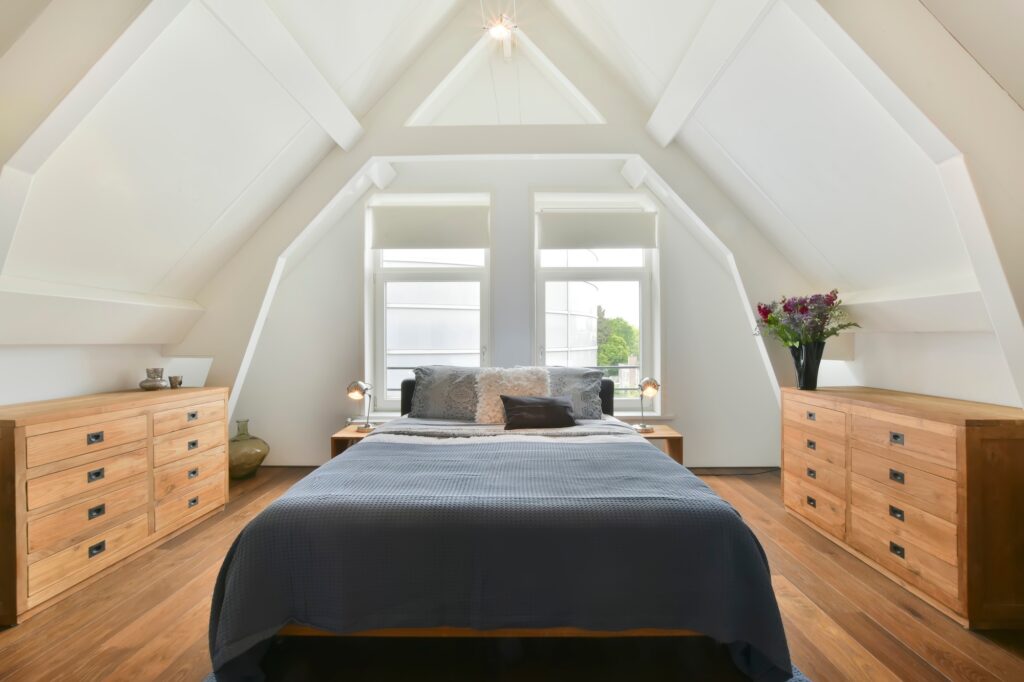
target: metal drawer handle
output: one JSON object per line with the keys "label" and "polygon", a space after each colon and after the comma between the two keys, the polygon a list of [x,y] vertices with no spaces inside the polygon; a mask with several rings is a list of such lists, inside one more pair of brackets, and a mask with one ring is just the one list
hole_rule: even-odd
{"label": "metal drawer handle", "polygon": [[199,474],[199,467],[191,468],[187,473],[187,478],[192,479],[197,478]]}
{"label": "metal drawer handle", "polygon": [[91,483],[105,478],[105,466],[97,469],[93,470],[87,472],[87,483]]}
{"label": "metal drawer handle", "polygon": [[104,552],[106,548],[105,540],[97,543],[88,547],[88,558],[92,558]]}
{"label": "metal drawer handle", "polygon": [[192,498],[191,497],[188,501],[187,506],[189,508],[195,507],[194,506],[198,505],[199,501],[199,497],[197,496]]}
{"label": "metal drawer handle", "polygon": [[104,442],[104,431],[99,431],[95,432],[89,433],[86,436],[86,445],[92,445]]}
{"label": "metal drawer handle", "polygon": [[903,433],[890,431],[889,438],[890,444],[894,445],[905,446],[905,436]]}
{"label": "metal drawer handle", "polygon": [[198,416],[198,411],[191,411],[187,412],[187,421],[191,422],[197,420],[199,415]]}
{"label": "metal drawer handle", "polygon": [[889,469],[889,479],[897,483],[901,484],[905,484],[905,473],[894,469]]}
{"label": "metal drawer handle", "polygon": [[806,470],[806,474],[809,478],[816,479],[816,470],[812,468],[808,467]]}
{"label": "metal drawer handle", "polygon": [[187,445],[187,449],[189,450],[193,450],[199,447],[199,439],[194,439],[196,440],[192,440],[188,441]]}
{"label": "metal drawer handle", "polygon": [[807,495],[806,500],[807,504],[811,507],[816,508],[816,500],[814,497],[808,496]]}
{"label": "metal drawer handle", "polygon": [[806,419],[810,421],[816,421],[816,413],[812,411],[807,411],[806,414]]}
{"label": "metal drawer handle", "polygon": [[105,504],[99,504],[99,505],[92,507],[87,510],[87,520],[92,520],[101,516],[105,515]]}
{"label": "metal drawer handle", "polygon": [[894,542],[890,541],[889,546],[889,551],[900,558],[905,560],[905,548],[902,546]]}
{"label": "metal drawer handle", "polygon": [[889,505],[889,515],[894,518],[901,522],[905,521],[905,511],[892,505]]}
{"label": "metal drawer handle", "polygon": [[809,439],[807,439],[806,443],[806,447],[811,450],[816,450],[816,441]]}

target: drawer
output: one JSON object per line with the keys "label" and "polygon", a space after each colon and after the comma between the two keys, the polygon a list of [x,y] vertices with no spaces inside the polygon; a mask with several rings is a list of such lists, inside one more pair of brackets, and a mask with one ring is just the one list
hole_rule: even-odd
{"label": "drawer", "polygon": [[852,437],[857,442],[867,444],[880,449],[889,457],[946,478],[955,479],[957,466],[957,441],[954,427],[950,425],[894,416],[887,420],[883,413],[863,409],[852,416]]}
{"label": "drawer", "polygon": [[27,481],[27,501],[29,510],[34,509],[84,493],[99,492],[115,483],[145,472],[148,467],[146,449],[141,449],[128,453],[119,455],[33,479]]}
{"label": "drawer", "polygon": [[783,415],[785,420],[799,426],[803,429],[808,429],[816,433],[821,433],[832,436],[839,440],[844,440],[846,436],[846,413],[809,404],[801,403],[786,396],[783,405]]}
{"label": "drawer", "polygon": [[92,534],[132,511],[143,510],[148,501],[148,482],[144,476],[138,476],[135,482],[115,490],[111,490],[50,514],[30,520],[27,525],[28,549],[29,554],[43,550],[56,549]]}
{"label": "drawer", "polygon": [[845,503],[839,498],[812,486],[807,485],[800,479],[787,472],[784,475],[784,501],[786,506],[836,537],[842,539],[845,533]]}
{"label": "drawer", "polygon": [[221,400],[156,412],[153,416],[153,435],[157,436],[187,428],[222,421],[225,417],[225,403]]}
{"label": "drawer", "polygon": [[122,524],[92,536],[68,548],[28,566],[28,594],[32,595],[59,583],[62,589],[77,583],[131,553],[148,536],[148,514],[141,514]]}
{"label": "drawer", "polygon": [[855,475],[854,480],[860,480],[869,488],[886,492],[903,503],[918,507],[953,523],[957,521],[957,499],[955,482],[857,448],[852,448],[852,470]]}
{"label": "drawer", "polygon": [[851,523],[848,541],[850,545],[897,576],[955,610],[960,610],[957,567],[937,557],[911,539],[897,537],[875,523],[865,514],[854,509],[851,515]]}
{"label": "drawer", "polygon": [[815,488],[821,489],[841,499],[846,499],[846,470],[829,464],[815,457],[806,456],[801,452],[795,452],[787,449],[784,454],[784,467],[786,472],[801,480],[805,484]]}
{"label": "drawer", "polygon": [[787,422],[783,428],[784,446],[787,452],[792,451],[801,452],[806,455],[813,456],[837,467],[846,468],[846,447],[844,439],[824,437],[797,427]]}
{"label": "drawer", "polygon": [[223,478],[216,477],[197,487],[178,492],[163,499],[156,505],[156,531],[162,531],[168,528],[183,525],[194,518],[214,510],[225,503],[225,487]]}
{"label": "drawer", "polygon": [[879,489],[854,481],[851,485],[851,509],[855,512],[863,515],[895,537],[912,540],[948,563],[955,564],[957,560],[957,529],[954,524],[931,514],[914,506],[908,505]]}
{"label": "drawer", "polygon": [[194,427],[163,436],[160,440],[154,442],[154,466],[158,467],[204,451],[223,444],[225,440],[225,425],[221,422],[202,426]]}
{"label": "drawer", "polygon": [[145,414],[116,420],[100,422],[90,425],[31,436],[26,439],[26,463],[29,468],[119,445],[147,439],[147,418]]}
{"label": "drawer", "polygon": [[179,490],[196,485],[215,477],[222,481],[226,470],[225,446],[221,445],[198,455],[191,456],[156,469],[154,495],[159,500]]}

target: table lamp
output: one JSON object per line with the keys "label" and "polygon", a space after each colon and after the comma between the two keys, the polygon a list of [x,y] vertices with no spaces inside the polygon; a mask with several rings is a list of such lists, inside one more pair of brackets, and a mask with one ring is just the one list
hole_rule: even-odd
{"label": "table lamp", "polygon": [[354,400],[365,400],[366,405],[365,422],[357,427],[357,432],[364,433],[371,432],[374,428],[369,419],[371,391],[372,387],[370,384],[357,380],[349,384],[347,388],[347,393],[348,397]]}
{"label": "table lamp", "polygon": [[649,377],[644,377],[639,385],[640,393],[641,423],[634,426],[635,430],[640,433],[650,433],[654,431],[654,427],[645,423],[645,419],[643,405],[645,397],[653,399],[658,393],[660,389],[660,384],[656,379]]}

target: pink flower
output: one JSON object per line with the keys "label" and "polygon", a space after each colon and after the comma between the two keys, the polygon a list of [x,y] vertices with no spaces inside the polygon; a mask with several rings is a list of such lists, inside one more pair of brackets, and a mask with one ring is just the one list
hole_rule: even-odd
{"label": "pink flower", "polygon": [[762,320],[767,321],[771,313],[771,308],[765,304],[759,303],[757,307],[757,311]]}
{"label": "pink flower", "polygon": [[801,305],[799,308],[799,313],[802,314],[807,314],[810,308],[806,305]]}

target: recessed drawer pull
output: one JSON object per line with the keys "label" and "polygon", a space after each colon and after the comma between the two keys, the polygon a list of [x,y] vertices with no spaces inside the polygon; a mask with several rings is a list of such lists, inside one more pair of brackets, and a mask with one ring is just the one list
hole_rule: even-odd
{"label": "recessed drawer pull", "polygon": [[196,440],[192,440],[188,441],[187,445],[187,449],[189,450],[193,450],[198,448],[199,444],[199,439],[194,439]]}
{"label": "recessed drawer pull", "polygon": [[199,415],[198,411],[190,411],[188,412],[187,413],[187,421],[191,422],[197,420]]}
{"label": "recessed drawer pull", "polygon": [[97,543],[88,547],[88,558],[92,558],[104,552],[106,548],[105,540]]}
{"label": "recessed drawer pull", "polygon": [[807,411],[806,414],[806,419],[810,421],[816,421],[816,413],[812,411]]}
{"label": "recessed drawer pull", "polygon": [[192,479],[197,478],[199,474],[199,467],[191,468],[187,473],[187,478]]}
{"label": "recessed drawer pull", "polygon": [[807,496],[806,501],[809,506],[813,508],[816,508],[816,501],[815,497]]}
{"label": "recessed drawer pull", "polygon": [[905,484],[905,473],[894,469],[889,469],[889,478],[890,480],[900,484]]}
{"label": "recessed drawer pull", "polygon": [[105,475],[105,466],[97,469],[88,471],[87,474],[87,483],[91,483],[100,480],[104,479]]}
{"label": "recessed drawer pull", "polygon": [[890,541],[889,546],[889,551],[893,554],[902,559],[905,559],[905,548],[902,546],[894,542]]}
{"label": "recessed drawer pull", "polygon": [[891,431],[889,435],[889,440],[890,444],[894,445],[905,446],[905,434],[898,432],[893,432]]}
{"label": "recessed drawer pull", "polygon": [[199,501],[199,497],[195,495],[195,497],[190,498],[187,503],[187,508],[191,508],[198,505]]}
{"label": "recessed drawer pull", "polygon": [[816,470],[812,468],[808,467],[806,470],[806,474],[809,478],[816,479]]}
{"label": "recessed drawer pull", "polygon": [[96,432],[88,433],[86,436],[86,445],[93,445],[98,444],[104,442],[104,431],[98,431]]}
{"label": "recessed drawer pull", "polygon": [[92,520],[101,516],[105,515],[105,504],[100,504],[87,509],[87,520]]}
{"label": "recessed drawer pull", "polygon": [[811,450],[816,450],[816,441],[807,438],[806,443],[806,447]]}
{"label": "recessed drawer pull", "polygon": [[889,515],[894,518],[901,522],[905,521],[905,511],[892,505],[889,505]]}

